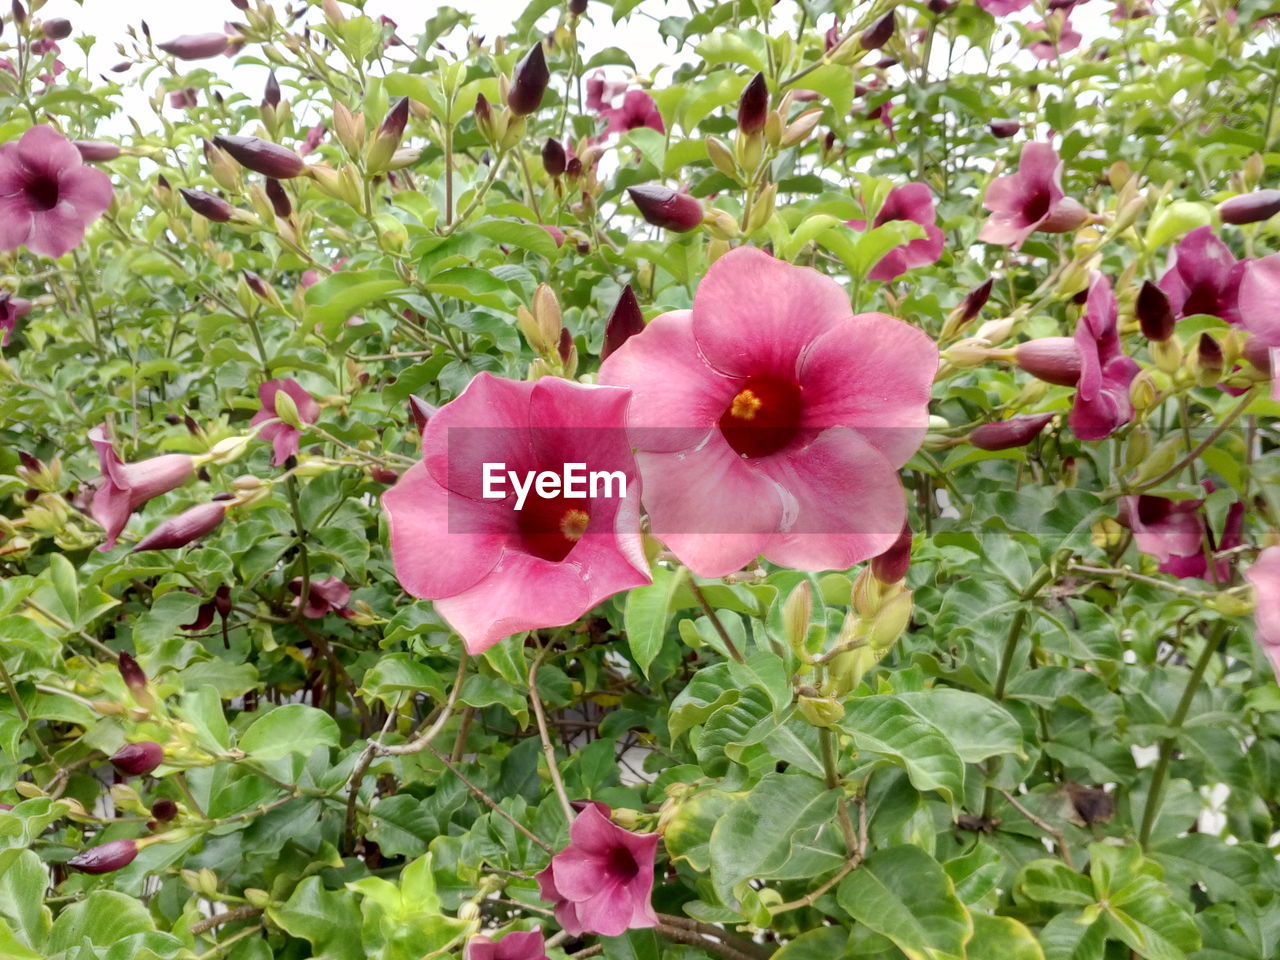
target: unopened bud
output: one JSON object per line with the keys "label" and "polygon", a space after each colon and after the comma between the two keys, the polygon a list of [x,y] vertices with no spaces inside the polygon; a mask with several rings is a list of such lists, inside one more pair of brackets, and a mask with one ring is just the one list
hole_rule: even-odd
{"label": "unopened bud", "polygon": [[1054,417],[1053,412],[1034,415],[1020,416],[999,422],[984,424],[971,431],[967,438],[968,442],[979,449],[991,451],[1010,449],[1025,446],[1037,437]]}
{"label": "unopened bud", "polygon": [[515,115],[522,116],[534,113],[540,106],[550,78],[541,43],[537,43],[530,51],[514,68],[507,101],[508,106]]}
{"label": "unopened bud", "polygon": [[138,841],[131,839],[122,839],[108,842],[84,851],[67,861],[67,866],[78,871],[89,874],[103,874],[119,870],[131,863],[136,857],[139,850]]}
{"label": "unopened bud", "polygon": [[1212,386],[1220,381],[1225,367],[1225,363],[1223,351],[1217,340],[1209,332],[1204,332],[1200,336],[1195,348],[1189,359],[1192,371],[1198,385],[1202,387]]}
{"label": "unopened bud", "polygon": [[648,184],[628,188],[627,192],[645,220],[650,224],[679,233],[687,232],[694,229],[702,222],[703,214],[701,204],[691,196],[657,184]]}
{"label": "unopened bud", "polygon": [[782,607],[782,616],[784,639],[792,651],[799,657],[803,658],[806,652],[806,643],[813,606],[810,583],[802,581],[787,598]]}
{"label": "unopened bud", "polygon": [[813,726],[823,728],[831,727],[837,724],[845,715],[845,708],[838,700],[831,696],[819,697],[800,695],[797,700],[797,709],[806,722]]}
{"label": "unopened bud", "polygon": [[169,41],[155,45],[161,50],[172,55],[178,59],[187,61],[211,58],[223,54],[230,45],[230,38],[224,33],[185,34]]}
{"label": "unopened bud", "polygon": [[544,169],[547,174],[554,178],[561,176],[565,171],[567,163],[567,155],[563,145],[553,138],[548,138],[544,144],[541,152],[541,156]]}
{"label": "unopened bud", "polygon": [[995,119],[989,122],[988,127],[991,133],[998,138],[1008,138],[1013,136],[1019,132],[1022,126],[1021,122],[1015,119]]}
{"label": "unopened bud", "polygon": [[164,751],[160,744],[148,741],[126,744],[110,757],[110,762],[120,773],[130,776],[144,776],[155,770],[164,761]]}
{"label": "unopened bud", "polygon": [[1130,385],[1130,400],[1136,412],[1141,413],[1151,408],[1154,404],[1158,394],[1154,379],[1149,371],[1145,370],[1139,372]]}
{"label": "unopened bud", "polygon": [[1225,224],[1242,225],[1265,221],[1280,213],[1280,190],[1272,189],[1266,189],[1230,198],[1219,205],[1218,213]]}
{"label": "unopened bud", "polygon": [[905,523],[898,537],[887,550],[871,559],[869,567],[873,578],[883,584],[897,583],[905,578],[909,569],[912,543],[912,534],[909,524]]}
{"label": "unopened bud", "polygon": [[890,10],[860,35],[860,44],[862,49],[870,51],[882,48],[894,34],[896,24],[894,11]]}
{"label": "unopened bud", "polygon": [[809,137],[821,119],[823,111],[819,109],[815,109],[803,113],[783,129],[779,145],[783,149],[789,148],[802,142]]}
{"label": "unopened bud", "polygon": [[409,99],[403,96],[388,112],[368,148],[366,159],[366,170],[371,174],[383,172],[387,169],[393,156],[400,145],[406,127],[409,114]]}
{"label": "unopened bud", "polygon": [[1045,382],[1066,386],[1074,386],[1078,383],[1081,371],[1081,360],[1079,351],[1073,339],[1068,337],[1043,337],[1021,343],[1014,349],[1014,360],[1017,366]]}
{"label": "unopened bud", "polygon": [[744,89],[739,101],[737,121],[740,134],[747,135],[758,133],[764,129],[769,103],[769,91],[763,72],[758,72]]}
{"label": "unopened bud", "polygon": [[1135,303],[1135,313],[1139,321],[1143,334],[1151,341],[1167,341],[1173,334],[1176,321],[1168,297],[1160,287],[1148,280],[1143,283]]}
{"label": "unopened bud", "polygon": [[602,361],[618,349],[631,337],[644,330],[645,322],[631,285],[627,284],[623,289],[615,306],[606,324],[601,356]]}
{"label": "unopened bud", "polygon": [[189,545],[209,533],[219,525],[225,517],[228,504],[224,501],[215,501],[197,505],[163,522],[154,529],[133,548],[134,553],[151,550],[172,549]]}

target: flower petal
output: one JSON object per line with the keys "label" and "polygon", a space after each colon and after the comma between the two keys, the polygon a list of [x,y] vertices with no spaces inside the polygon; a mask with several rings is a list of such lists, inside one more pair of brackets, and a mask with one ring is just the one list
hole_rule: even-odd
{"label": "flower petal", "polygon": [[71,142],[54,128],[46,123],[29,128],[18,141],[18,155],[23,165],[37,175],[55,180],[62,171],[82,165],[82,159],[78,151]]}
{"label": "flower petal", "polygon": [[530,397],[535,384],[508,380],[481,371],[458,397],[441,408],[430,420],[423,436],[423,459],[436,482],[454,492],[479,500],[483,498],[484,463],[504,463],[506,470],[517,470],[521,475],[537,468],[530,443],[529,429]]}
{"label": "flower petal", "polygon": [[63,172],[58,183],[59,204],[69,203],[86,225],[103,214],[110,205],[113,195],[113,190],[109,176],[101,170],[87,166],[79,166]]}

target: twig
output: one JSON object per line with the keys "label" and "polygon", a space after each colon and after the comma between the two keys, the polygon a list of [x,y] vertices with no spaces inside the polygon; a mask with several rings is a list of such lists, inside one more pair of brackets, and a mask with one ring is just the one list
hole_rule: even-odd
{"label": "twig", "polygon": [[192,924],[188,931],[194,935],[203,934],[214,928],[227,924],[260,916],[263,912],[261,908],[245,905],[228,910]]}
{"label": "twig", "polygon": [[1063,861],[1068,868],[1075,870],[1064,833],[1053,827],[1045,821],[1034,814],[1021,804],[1012,793],[1001,788],[1000,792],[1009,803],[1030,822],[1048,835],[1055,841],[1062,856]]}
{"label": "twig", "polygon": [[745,663],[745,659],[737,648],[697,583],[694,577],[690,574],[687,581],[691,591],[697,600],[730,654],[738,663]]}
{"label": "twig", "polygon": [[528,676],[529,698],[534,711],[545,758],[547,763],[549,775],[560,801],[567,822],[572,823],[576,818],[558,769],[554,746],[550,738],[544,710],[536,686],[536,675],[550,647],[542,647],[531,665]]}
{"label": "twig", "polygon": [[556,850],[516,820],[484,791],[470,780],[447,758],[433,747],[428,747],[429,752],[463,783],[473,794],[530,840],[550,854],[555,854]]}

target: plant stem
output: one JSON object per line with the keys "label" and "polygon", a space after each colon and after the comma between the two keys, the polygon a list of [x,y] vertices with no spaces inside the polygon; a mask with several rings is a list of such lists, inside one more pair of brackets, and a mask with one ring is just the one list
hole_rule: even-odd
{"label": "plant stem", "polygon": [[560,802],[568,823],[572,823],[576,817],[568,798],[566,790],[559,771],[554,748],[549,736],[545,714],[536,685],[536,675],[550,647],[542,647],[531,665],[528,676],[529,698],[534,711],[545,758],[547,763],[549,775]]}
{"label": "plant stem", "polygon": [[732,657],[739,663],[745,663],[745,659],[732,640],[691,573],[687,580],[691,591]]}

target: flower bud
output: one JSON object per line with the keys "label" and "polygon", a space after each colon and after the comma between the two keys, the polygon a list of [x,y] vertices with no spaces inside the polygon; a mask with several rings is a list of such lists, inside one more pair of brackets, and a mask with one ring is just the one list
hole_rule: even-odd
{"label": "flower bud", "polygon": [[[1144,424],[1140,423],[1134,425],[1130,431],[1125,442],[1123,463],[1127,472],[1138,468],[1151,452],[1152,444],[1152,435],[1150,429]],[[1135,392],[1131,386],[1131,395]]]}
{"label": "flower bud", "polygon": [[268,178],[266,182],[265,191],[275,215],[283,219],[290,217],[292,213],[292,207],[290,198],[280,182],[273,178]]}
{"label": "flower bud", "polygon": [[912,540],[912,532],[908,524],[904,523],[903,529],[896,540],[887,550],[871,559],[870,568],[872,577],[884,584],[896,583],[904,579],[909,569]]}
{"label": "flower bud", "polygon": [[808,724],[817,727],[831,727],[837,724],[845,715],[845,708],[838,700],[831,696],[821,697],[815,697],[800,695],[797,700],[797,710]]}
{"label": "flower bud", "polygon": [[72,25],[70,21],[64,18],[53,18],[42,23],[41,28],[44,35],[48,40],[57,41],[67,38],[72,33]]}
{"label": "flower bud", "polygon": [[113,160],[119,157],[122,149],[117,144],[105,141],[83,141],[72,141],[84,162],[101,162]]}
{"label": "flower bud", "polygon": [[82,852],[68,861],[66,865],[71,868],[87,874],[103,874],[122,869],[135,859],[139,850],[138,842],[130,838],[108,842]]}
{"label": "flower bud", "polygon": [[153,819],[160,823],[169,822],[176,818],[178,811],[178,807],[174,801],[166,798],[162,798],[155,801],[150,808],[150,812]]}
{"label": "flower bud", "polygon": [[241,192],[243,187],[241,169],[224,150],[216,146],[207,140],[203,140],[202,145],[204,154],[212,176],[220,188],[234,195]]}
{"label": "flower bud", "polygon": [[954,4],[951,0],[928,0],[927,6],[930,11],[936,15],[940,16],[948,12],[953,8]]}
{"label": "flower bud", "polygon": [[996,138],[1008,138],[1013,136],[1019,132],[1022,126],[1021,122],[1015,119],[1004,118],[990,121],[988,125],[990,131]]}
{"label": "flower bud", "polygon": [[380,173],[387,169],[393,156],[400,145],[409,115],[409,99],[403,96],[389,111],[377,131],[373,140],[368,147],[366,159],[366,168],[369,173]]}
{"label": "flower bud", "polygon": [[200,189],[180,188],[179,192],[188,205],[193,211],[209,220],[216,222],[227,222],[232,219],[236,211],[232,205],[220,197]]}
{"label": "flower bud", "polygon": [[141,552],[151,550],[172,549],[189,545],[214,530],[225,518],[228,506],[226,501],[214,501],[195,506],[163,522],[154,529],[135,546],[132,552]]}
{"label": "flower bud", "polygon": [[1141,413],[1151,408],[1157,399],[1158,393],[1154,379],[1149,370],[1142,370],[1135,377],[1130,386],[1129,394],[1131,402],[1137,412]]}
{"label": "flower bud", "polygon": [[1180,369],[1183,361],[1183,351],[1180,341],[1176,338],[1171,337],[1166,340],[1152,342],[1149,347],[1152,358],[1158,369],[1167,374],[1172,375]]}
{"label": "flower bud", "polygon": [[884,657],[884,652],[873,651],[869,646],[863,645],[843,652],[833,658],[828,666],[828,683],[824,689],[828,689],[835,697],[843,696],[857,687],[865,673]]}
{"label": "flower bud", "polygon": [[961,369],[966,369],[982,365],[992,358],[993,353],[988,342],[977,337],[972,337],[959,341],[941,352],[942,359],[952,366]]}
{"label": "flower bud", "polygon": [[1143,283],[1135,303],[1135,312],[1144,335],[1149,341],[1167,341],[1173,334],[1176,320],[1167,296],[1159,286],[1148,280]]}
{"label": "flower bud", "polygon": [[723,141],[713,136],[707,136],[705,143],[708,156],[715,168],[730,178],[737,179],[736,163],[732,151]]}
{"label": "flower bud", "polygon": [[653,225],[679,233],[691,231],[703,221],[702,205],[693,197],[658,184],[647,184],[628,188],[627,192],[637,207],[645,221]]}
{"label": "flower bud", "polygon": [[601,352],[602,361],[622,346],[625,341],[644,330],[645,322],[631,285],[627,284],[623,289],[615,306],[606,323],[604,341]]}
{"label": "flower bud", "polygon": [[1038,436],[1054,416],[1053,412],[1035,415],[1017,416],[1005,421],[984,424],[971,431],[967,438],[968,442],[979,449],[991,451],[1010,449],[1025,446]]}
{"label": "flower bud", "polygon": [[411,395],[408,400],[411,415],[420,434],[424,431],[431,417],[436,413],[438,408],[417,396]]}
{"label": "flower bud", "polygon": [[1197,384],[1202,387],[1214,386],[1221,379],[1225,366],[1225,361],[1222,347],[1210,333],[1204,332],[1200,336],[1195,348],[1189,359]]}
{"label": "flower bud", "polygon": [[860,41],[862,49],[869,51],[881,48],[894,35],[896,23],[894,10],[892,9],[861,34]]}
{"label": "flower bud", "polygon": [[745,88],[740,98],[737,117],[738,128],[741,134],[748,135],[758,133],[764,129],[769,105],[769,92],[763,72],[758,72]]}
{"label": "flower bud", "polygon": [[1020,343],[1014,350],[1014,360],[1017,366],[1043,381],[1064,386],[1074,386],[1078,383],[1081,371],[1081,361],[1079,350],[1071,337],[1046,337]]}
{"label": "flower bud", "polygon": [[1272,189],[1265,189],[1231,198],[1218,205],[1218,213],[1225,224],[1241,225],[1265,221],[1280,212],[1280,190]]}
{"label": "flower bud", "polygon": [[1087,209],[1077,201],[1070,197],[1063,197],[1054,206],[1049,215],[1039,224],[1038,229],[1048,233],[1067,233],[1075,230],[1087,221],[1090,215]]}
{"label": "flower bud", "polygon": [[1133,478],[1133,482],[1140,485],[1161,476],[1176,464],[1184,448],[1184,439],[1179,433],[1164,440],[1143,460]]}
{"label": "flower bud", "polygon": [[143,741],[125,745],[110,757],[110,762],[121,773],[127,776],[144,776],[155,770],[164,761],[164,751],[160,744],[148,741]]}
{"label": "flower bud", "polygon": [[481,93],[477,95],[474,110],[474,116],[477,129],[486,140],[491,144],[495,143],[498,138],[498,132],[495,126],[491,105],[485,96]]}
{"label": "flower bud", "polygon": [[159,49],[181,60],[195,60],[211,58],[226,52],[230,45],[230,39],[225,33],[184,34],[172,40],[157,44]]}
{"label": "flower bud", "polygon": [[796,145],[806,140],[816,127],[822,116],[823,110],[815,109],[803,113],[783,129],[779,145],[785,149]]}
{"label": "flower bud", "polygon": [[580,16],[586,12],[588,5],[588,0],[569,0],[569,10],[571,14]]}
{"label": "flower bud", "polygon": [[957,308],[958,323],[962,325],[976,317],[988,301],[994,284],[994,278],[988,278],[985,282],[972,289]]}
{"label": "flower bud", "polygon": [[148,689],[148,681],[146,675],[134,657],[127,652],[120,652],[117,664],[118,671],[126,684],[135,694]]}
{"label": "flower bud", "polygon": [[281,101],[281,90],[274,70],[271,70],[265,85],[263,104],[273,108],[278,106]]}
{"label": "flower bud", "polygon": [[553,138],[548,138],[544,144],[541,153],[542,162],[545,172],[553,178],[561,176],[565,171],[567,163],[567,155],[563,145]]}
{"label": "flower bud", "polygon": [[871,650],[877,652],[887,651],[896,641],[910,624],[913,608],[912,591],[903,590],[884,603],[874,616],[868,634],[868,645]]}
{"label": "flower bud", "polygon": [[300,157],[290,149],[257,137],[218,135],[214,137],[214,144],[228,153],[245,168],[275,179],[287,179],[305,173],[306,165]]}
{"label": "flower bud", "polygon": [[801,581],[786,599],[782,608],[783,638],[791,650],[799,657],[803,658],[806,653],[806,643],[813,606],[811,588],[808,581]]}
{"label": "flower bud", "polygon": [[517,116],[524,116],[535,112],[539,107],[549,83],[550,76],[541,43],[537,43],[530,51],[516,66],[513,72],[507,103],[512,112]]}
{"label": "flower bud", "polygon": [[362,155],[365,146],[366,128],[363,112],[353,115],[341,101],[336,101],[333,108],[333,122],[335,134],[350,158],[355,159]]}

